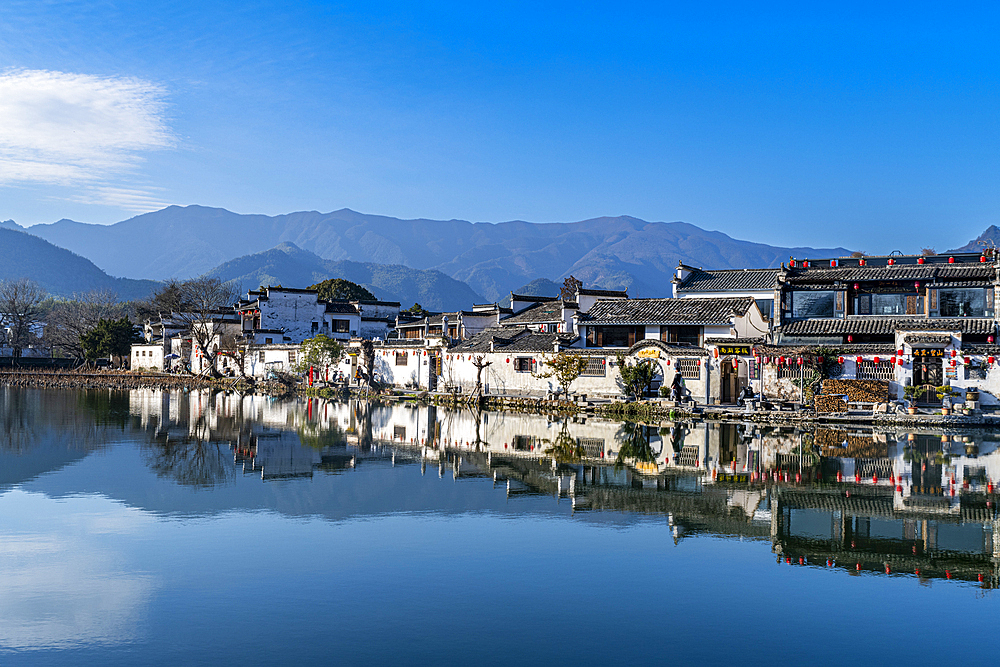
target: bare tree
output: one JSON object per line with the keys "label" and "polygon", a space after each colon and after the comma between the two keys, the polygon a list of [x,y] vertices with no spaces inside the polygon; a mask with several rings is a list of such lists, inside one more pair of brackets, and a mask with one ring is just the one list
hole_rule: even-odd
{"label": "bare tree", "polygon": [[7,344],[13,348],[13,357],[20,357],[22,348],[31,342],[31,327],[40,322],[43,314],[41,305],[46,295],[44,290],[35,282],[27,279],[0,281],[0,323],[8,329]]}
{"label": "bare tree", "polygon": [[482,379],[482,374],[485,369],[492,365],[492,361],[487,361],[485,355],[478,355],[474,357],[472,362],[477,371],[476,374],[476,383],[474,393],[477,399],[481,398],[483,386]]}
{"label": "bare tree", "polygon": [[179,303],[182,309],[174,313],[173,317],[185,326],[191,335],[194,344],[200,349],[209,371],[214,378],[220,376],[216,364],[218,353],[218,338],[226,329],[222,316],[232,311],[233,305],[237,298],[236,290],[232,285],[217,278],[207,278],[203,277],[179,283]]}
{"label": "bare tree", "polygon": [[566,301],[575,300],[577,292],[583,286],[583,282],[571,275],[564,280],[564,283],[560,290],[560,298]]}
{"label": "bare tree", "polygon": [[58,351],[70,357],[81,358],[85,356],[81,341],[81,337],[93,330],[100,320],[117,320],[125,316],[126,305],[118,300],[117,294],[110,291],[95,291],[82,294],[75,294],[73,300],[57,302],[50,311],[45,335],[46,341],[53,351]]}
{"label": "bare tree", "polygon": [[921,249],[921,254],[925,256],[933,255],[937,254],[935,249],[932,247],[926,247]]}

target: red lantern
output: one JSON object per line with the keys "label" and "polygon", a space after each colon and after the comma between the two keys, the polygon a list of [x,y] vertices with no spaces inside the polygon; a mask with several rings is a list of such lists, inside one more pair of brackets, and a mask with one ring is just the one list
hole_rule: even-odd
{"label": "red lantern", "polygon": [[701,364],[701,360],[699,358],[697,361],[697,364],[700,368]]}
{"label": "red lantern", "polygon": [[785,361],[785,357],[784,356],[780,356],[782,357],[779,357],[779,365],[783,365]]}
{"label": "red lantern", "polygon": [[956,367],[956,362],[953,358],[950,363],[952,368]]}
{"label": "red lantern", "polygon": [[951,357],[954,358],[957,356],[957,351],[953,349],[952,351],[951,349]]}
{"label": "red lantern", "polygon": [[880,358],[877,356],[874,357],[874,362],[875,364],[879,364],[880,362]]}
{"label": "red lantern", "polygon": [[917,259],[917,263],[921,265],[925,263],[925,261],[924,257],[920,257]]}
{"label": "red lantern", "polygon": [[858,283],[854,283],[853,286],[853,288],[856,292],[860,287]]}
{"label": "red lantern", "polygon": [[970,358],[967,356],[963,358],[963,362],[966,366],[967,365],[970,363]]}
{"label": "red lantern", "polygon": [[809,266],[810,265],[808,260],[803,260],[803,268],[808,268]]}
{"label": "red lantern", "polygon": [[796,262],[793,258],[790,262],[790,266],[793,268],[797,267],[796,266]]}
{"label": "red lantern", "polygon": [[838,358],[838,362],[839,364],[843,364],[844,362],[844,358],[843,356],[839,356]]}
{"label": "red lantern", "polygon": [[898,358],[896,361],[896,362],[898,366],[902,366],[903,364],[903,360],[902,358]]}
{"label": "red lantern", "polygon": [[895,365],[896,361],[896,357],[894,355],[892,358],[891,356],[890,363],[893,365]]}
{"label": "red lantern", "polygon": [[865,266],[866,262],[866,260],[862,258],[862,259],[859,260],[859,266]]}
{"label": "red lantern", "polygon": [[510,358],[506,358],[506,363],[510,364],[508,363],[510,363]]}
{"label": "red lantern", "polygon": [[989,364],[993,364],[995,361],[995,357],[993,356],[989,356],[988,358],[988,362]]}
{"label": "red lantern", "polygon": [[953,257],[949,257],[948,262],[950,264],[956,263],[955,262],[955,258]]}
{"label": "red lantern", "polygon": [[797,360],[797,364],[801,366],[803,363],[803,359],[802,357],[798,357]]}
{"label": "red lantern", "polygon": [[854,342],[853,341],[853,335],[848,335],[847,338],[848,343]]}
{"label": "red lantern", "polygon": [[897,350],[896,356],[901,357],[905,354],[904,353],[903,349],[898,349],[900,350]]}
{"label": "red lantern", "polygon": [[887,262],[888,265],[890,266],[894,265],[894,260],[893,258],[889,258]]}
{"label": "red lantern", "polygon": [[717,348],[714,348],[713,350],[713,354],[714,358],[718,358],[719,357],[719,353]]}
{"label": "red lantern", "polygon": [[833,268],[837,266],[837,261],[835,260],[830,260],[830,267]]}
{"label": "red lantern", "polygon": [[861,356],[857,356],[856,358],[856,362],[857,364],[861,364],[862,360],[862,358]]}
{"label": "red lantern", "polygon": [[986,262],[986,258],[985,256],[981,256],[979,261],[981,262],[979,263],[984,263]]}
{"label": "red lantern", "polygon": [[824,362],[824,358],[821,356],[819,356],[817,360],[818,362],[818,363],[822,364]]}
{"label": "red lantern", "polygon": [[738,367],[738,360],[735,356],[732,361],[732,365],[733,369],[737,369]]}
{"label": "red lantern", "polygon": [[914,285],[916,290],[920,291],[919,290],[920,288],[920,283],[919,281],[915,281]]}
{"label": "red lantern", "polygon": [[992,344],[994,341],[994,337],[993,335],[989,335],[987,339],[988,343]]}

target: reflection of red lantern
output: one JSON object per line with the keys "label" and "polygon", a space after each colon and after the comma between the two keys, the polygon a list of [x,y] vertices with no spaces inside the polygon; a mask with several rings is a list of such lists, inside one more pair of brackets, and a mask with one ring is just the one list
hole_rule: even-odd
{"label": "reflection of red lantern", "polygon": [[844,358],[843,356],[839,356],[838,358],[838,362],[839,364],[843,364],[844,362]]}
{"label": "reflection of red lantern", "polygon": [[852,343],[853,341],[853,335],[848,335],[847,337],[847,341],[848,343]]}
{"label": "reflection of red lantern", "polygon": [[785,359],[782,355],[780,358],[779,356],[779,365],[783,365],[785,361]]}
{"label": "reflection of red lantern", "polygon": [[822,364],[824,360],[825,359],[821,356],[819,357],[818,358],[818,363]]}
{"label": "reflection of red lantern", "polygon": [[902,358],[898,358],[896,361],[898,366],[902,366],[903,364],[903,360]]}
{"label": "reflection of red lantern", "polygon": [[955,349],[951,350],[951,357],[954,358],[957,356],[957,350],[953,350]]}
{"label": "reflection of red lantern", "polygon": [[963,362],[966,366],[967,365],[970,363],[970,358],[966,356],[966,357],[963,358]]}
{"label": "reflection of red lantern", "polygon": [[951,367],[956,367],[956,362],[953,358],[950,363]]}
{"label": "reflection of red lantern", "polygon": [[903,349],[898,349],[900,350],[897,350],[896,356],[901,357],[902,357],[904,353]]}
{"label": "reflection of red lantern", "polygon": [[803,363],[803,359],[802,357],[798,357],[797,360],[797,364],[801,366]]}

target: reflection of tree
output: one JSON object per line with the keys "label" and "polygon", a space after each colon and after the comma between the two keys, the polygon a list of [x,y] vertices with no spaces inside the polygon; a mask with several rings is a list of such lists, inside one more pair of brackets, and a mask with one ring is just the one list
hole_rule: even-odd
{"label": "reflection of tree", "polygon": [[148,466],[160,477],[173,480],[182,485],[201,487],[212,487],[231,482],[235,475],[232,455],[228,443],[190,438],[151,443],[146,450]]}
{"label": "reflection of tree", "polygon": [[78,391],[78,406],[91,413],[96,423],[104,425],[112,425],[124,428],[130,419],[130,394],[127,390],[114,391],[92,389]]}
{"label": "reflection of tree", "polygon": [[641,463],[651,463],[655,461],[656,455],[650,443],[650,428],[644,425],[626,422],[620,431],[619,449],[615,464],[615,469],[620,470],[626,462]]}
{"label": "reflection of tree", "polygon": [[346,443],[346,437],[344,433],[338,426],[334,425],[328,427],[315,423],[307,423],[297,428],[297,433],[302,444],[317,450],[321,450],[328,447],[333,447],[344,446]]}
{"label": "reflection of tree", "polygon": [[546,454],[552,456],[558,463],[575,463],[580,461],[584,455],[584,449],[577,440],[569,432],[568,419],[565,419],[558,435],[551,441],[551,445],[545,450]]}

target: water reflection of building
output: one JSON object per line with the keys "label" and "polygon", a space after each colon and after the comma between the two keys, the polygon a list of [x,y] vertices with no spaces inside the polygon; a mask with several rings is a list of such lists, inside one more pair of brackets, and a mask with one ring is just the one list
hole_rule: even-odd
{"label": "water reflection of building", "polygon": [[[284,479],[351,470],[368,458],[420,463],[425,472],[460,480],[487,478],[511,498],[547,495],[580,513],[610,511],[663,517],[677,540],[697,532],[769,541],[780,562],[839,567],[855,572],[908,573],[924,578],[953,578],[995,585],[998,577],[997,514],[992,502],[999,456],[996,441],[987,433],[922,433],[764,428],[750,424],[682,423],[642,426],[597,419],[570,420],[539,415],[484,413],[402,403],[379,405],[356,401],[283,401],[221,394],[135,391],[130,398],[131,415],[160,442],[210,441],[227,443],[238,469],[268,479]],[[653,461],[639,468],[621,464],[617,455],[638,441]],[[554,445],[571,441],[576,458],[568,461],[552,454]]]}

